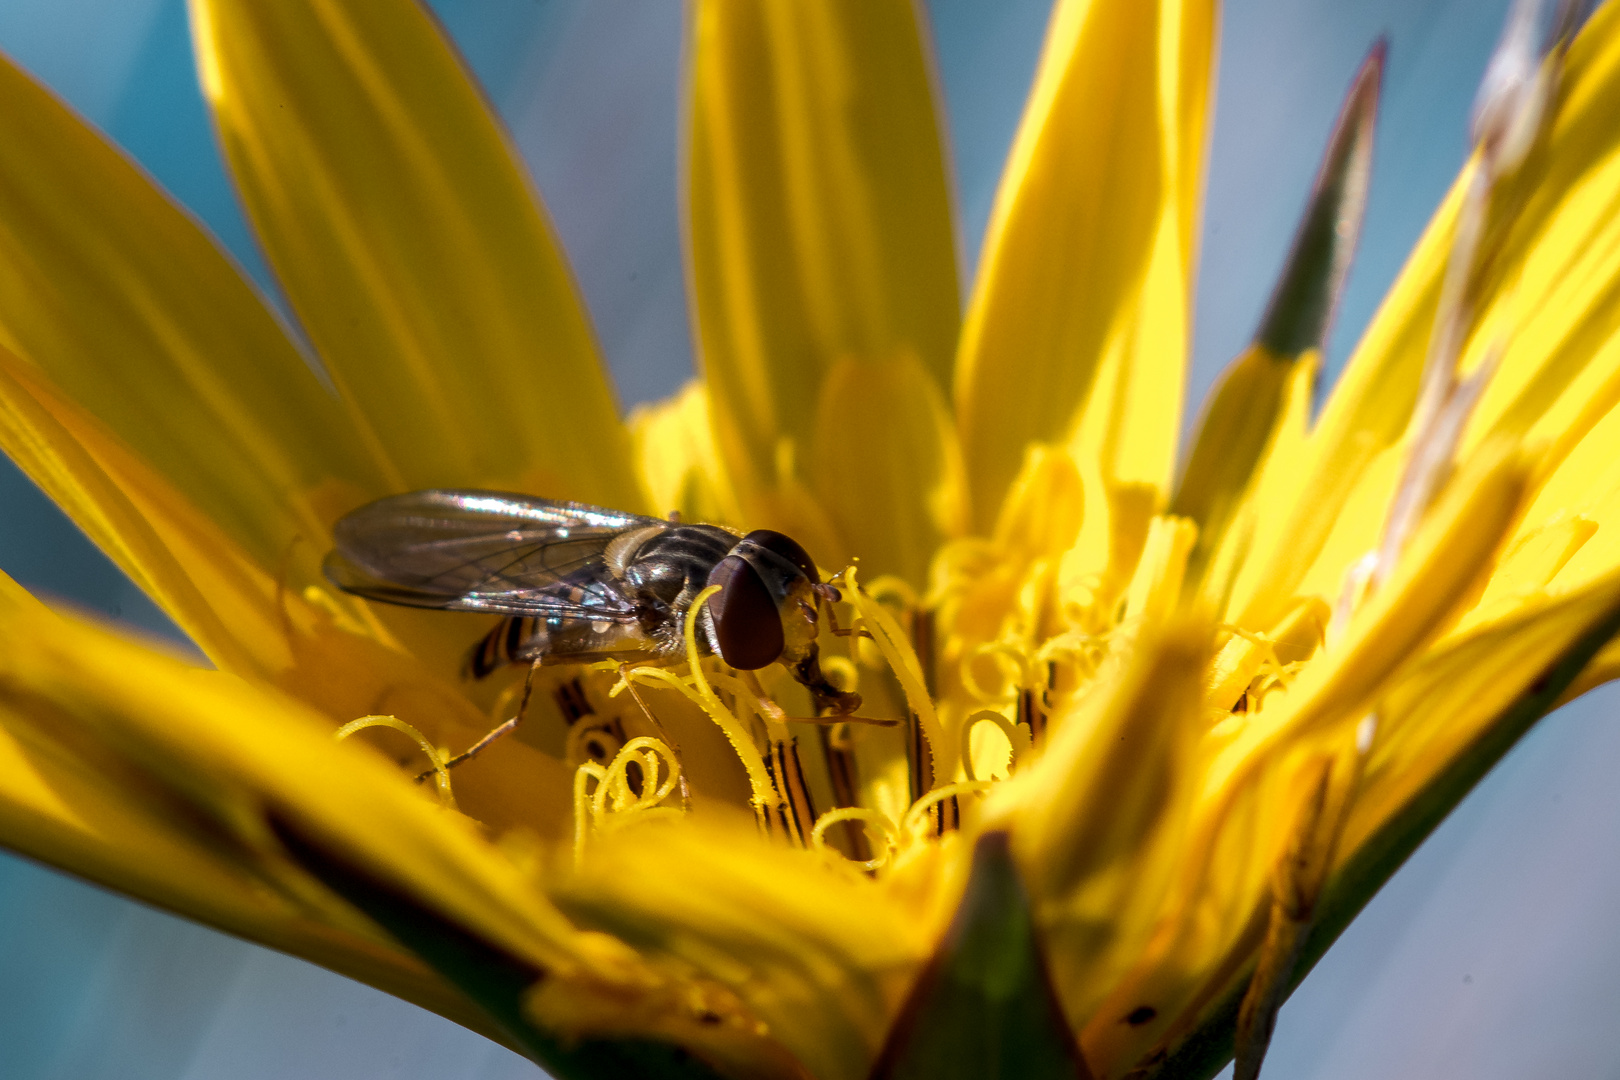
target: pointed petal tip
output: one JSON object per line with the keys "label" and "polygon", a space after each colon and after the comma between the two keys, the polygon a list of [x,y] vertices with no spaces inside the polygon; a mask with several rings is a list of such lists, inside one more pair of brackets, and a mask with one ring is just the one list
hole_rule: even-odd
{"label": "pointed petal tip", "polygon": [[1390,44],[1388,33],[1378,35],[1358,70],[1356,82],[1358,86],[1364,78],[1370,76],[1375,80],[1381,82],[1383,70],[1387,63]]}
{"label": "pointed petal tip", "polygon": [[1354,124],[1369,132],[1375,123],[1390,47],[1388,34],[1381,34],[1369,49],[1357,71],[1336,122],[1330,146],[1340,143],[1347,126]]}
{"label": "pointed petal tip", "polygon": [[1389,42],[1382,36],[1372,46],[1359,67],[1337,115],[1291,250],[1254,340],[1280,356],[1292,358],[1323,347],[1345,284],[1362,227],[1370,183],[1373,139]]}

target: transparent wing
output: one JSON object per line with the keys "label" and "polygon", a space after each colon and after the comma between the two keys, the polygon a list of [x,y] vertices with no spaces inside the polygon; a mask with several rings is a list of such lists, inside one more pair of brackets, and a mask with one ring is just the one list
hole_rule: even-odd
{"label": "transparent wing", "polygon": [[372,599],[418,607],[620,622],[635,621],[634,605],[618,588],[603,556],[612,539],[630,530],[665,524],[658,519],[586,505],[497,492],[441,489],[421,491],[383,498],[354,510],[334,525],[334,549],[325,560],[324,572],[340,589]]}

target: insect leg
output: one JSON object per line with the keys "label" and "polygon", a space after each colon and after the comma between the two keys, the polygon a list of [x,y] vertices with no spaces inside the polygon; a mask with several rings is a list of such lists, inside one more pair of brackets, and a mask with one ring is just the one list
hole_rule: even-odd
{"label": "insect leg", "polygon": [[837,636],[845,637],[856,635],[872,641],[873,635],[865,629],[847,628],[841,628],[838,624],[835,611],[829,601],[826,608],[831,633]]}
{"label": "insect leg", "polygon": [[[525,678],[524,686],[515,715],[491,730],[465,751],[444,763],[447,770],[474,758],[495,741],[514,730],[524,717],[531,696],[535,673],[541,665],[543,657],[537,656],[531,663]],[[418,783],[435,774],[436,770],[430,769],[420,774],[415,778]]]}

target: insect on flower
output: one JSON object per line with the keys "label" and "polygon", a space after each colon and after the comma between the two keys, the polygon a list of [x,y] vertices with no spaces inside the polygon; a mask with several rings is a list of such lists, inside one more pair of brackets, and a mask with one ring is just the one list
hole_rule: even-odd
{"label": "insect on flower", "polygon": [[434,609],[495,613],[505,616],[467,655],[467,674],[482,679],[507,664],[572,664],[604,661],[669,663],[685,658],[683,627],[693,604],[710,585],[719,587],[698,614],[698,645],[736,669],[753,671],[779,661],[808,689],[817,707],[841,716],[855,712],[861,698],[832,686],[821,671],[817,641],[820,607],[841,598],[835,587],[822,583],[814,562],[800,544],[782,533],[759,529],[742,536],[721,526],[682,523],[581,504],[508,493],[467,490],[426,490],[383,498],[356,509],[338,522],[324,572],[341,589],[373,600]]}

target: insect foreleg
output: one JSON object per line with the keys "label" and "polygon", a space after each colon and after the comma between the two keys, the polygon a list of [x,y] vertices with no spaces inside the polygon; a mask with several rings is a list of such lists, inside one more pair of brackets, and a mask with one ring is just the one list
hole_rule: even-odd
{"label": "insect foreleg", "polygon": [[826,610],[831,632],[834,636],[845,637],[855,635],[870,640],[874,639],[872,634],[863,628],[841,628],[838,623],[837,616],[830,599],[826,603]]}

